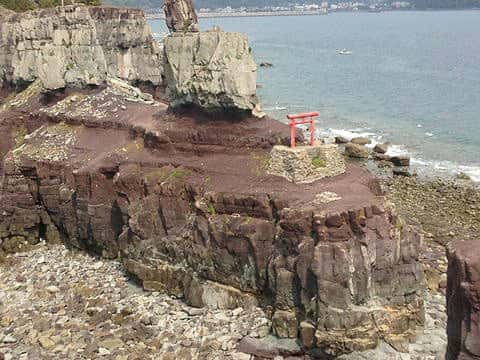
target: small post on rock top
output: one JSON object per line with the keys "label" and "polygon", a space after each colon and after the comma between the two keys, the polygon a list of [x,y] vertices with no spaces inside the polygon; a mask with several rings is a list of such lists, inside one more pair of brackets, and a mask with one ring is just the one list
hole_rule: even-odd
{"label": "small post on rock top", "polygon": [[290,134],[291,138],[290,144],[293,149],[296,145],[296,140],[295,142],[296,134],[296,125],[305,124],[309,123],[310,139],[310,145],[313,146],[315,142],[315,118],[320,114],[317,112],[310,112],[308,113],[304,113],[289,115],[286,116],[290,121],[289,126],[290,124]]}

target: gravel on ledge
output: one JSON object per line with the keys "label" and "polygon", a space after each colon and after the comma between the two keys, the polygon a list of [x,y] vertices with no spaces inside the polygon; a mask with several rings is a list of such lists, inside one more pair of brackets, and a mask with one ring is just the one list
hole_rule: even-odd
{"label": "gravel on ledge", "polygon": [[0,266],[0,359],[119,359],[249,359],[251,356],[236,352],[237,342],[246,335],[256,337],[268,334],[270,323],[261,309],[214,310],[193,308],[174,298],[157,292],[149,293],[132,283],[118,262],[98,259],[81,252],[67,250],[64,246],[47,246],[41,244],[32,251],[10,255]]}

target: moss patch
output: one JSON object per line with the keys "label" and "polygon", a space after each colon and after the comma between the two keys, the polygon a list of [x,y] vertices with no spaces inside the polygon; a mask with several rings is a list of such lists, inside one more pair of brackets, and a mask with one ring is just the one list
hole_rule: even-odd
{"label": "moss patch", "polygon": [[130,142],[123,148],[124,152],[128,153],[129,154],[144,150],[144,140],[140,138],[135,140],[136,141]]}
{"label": "moss patch", "polygon": [[214,215],[216,214],[216,210],[213,204],[211,203],[210,202],[207,206],[207,210],[210,215]]}
{"label": "moss patch", "polygon": [[27,134],[27,129],[23,126],[22,126],[13,130],[13,132],[12,136],[14,140],[15,144],[15,148],[19,148],[22,144],[23,145],[25,137]]}
{"label": "moss patch", "polygon": [[312,158],[311,162],[313,167],[316,168],[322,168],[326,167],[326,161],[321,158],[317,156],[316,156]]}
{"label": "moss patch", "polygon": [[32,83],[24,90],[18,93],[12,93],[3,101],[3,105],[0,106],[0,111],[3,111],[13,107],[19,107],[25,104],[32,98],[40,94],[42,89],[42,85],[40,80],[37,80]]}
{"label": "moss patch", "polygon": [[188,177],[192,173],[188,170],[183,168],[175,168],[171,170],[167,167],[157,169],[150,171],[144,175],[144,179],[150,182],[156,182],[158,183],[171,180],[172,181]]}
{"label": "moss patch", "polygon": [[186,169],[180,168],[176,168],[172,170],[169,176],[169,178],[173,179],[184,178],[189,176],[190,175],[190,171]]}
{"label": "moss patch", "polygon": [[211,190],[213,189],[212,180],[210,176],[206,176],[204,179],[204,185],[207,190]]}
{"label": "moss patch", "polygon": [[148,182],[159,181],[163,181],[168,178],[169,173],[166,169],[162,168],[160,168],[147,173],[144,177]]}
{"label": "moss patch", "polygon": [[[0,5],[8,9],[18,12],[22,12],[39,8],[48,8],[58,6],[62,4],[61,0],[0,0]],[[88,5],[100,5],[102,0],[65,0],[64,3],[66,5],[70,5],[76,3],[80,3]]]}
{"label": "moss patch", "polygon": [[268,167],[269,161],[269,155],[265,153],[251,153],[251,157],[255,162],[254,171],[257,176],[261,176],[261,175],[265,174]]}

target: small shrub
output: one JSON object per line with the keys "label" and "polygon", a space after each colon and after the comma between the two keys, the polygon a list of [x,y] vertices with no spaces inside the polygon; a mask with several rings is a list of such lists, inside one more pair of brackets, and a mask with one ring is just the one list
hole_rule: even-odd
{"label": "small shrub", "polygon": [[207,210],[210,215],[215,215],[216,213],[216,211],[214,205],[211,203],[210,202],[207,206]]}

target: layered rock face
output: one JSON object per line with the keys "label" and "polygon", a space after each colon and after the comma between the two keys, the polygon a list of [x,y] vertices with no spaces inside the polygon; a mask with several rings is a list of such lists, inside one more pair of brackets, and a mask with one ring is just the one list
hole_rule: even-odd
{"label": "layered rock face", "polygon": [[449,244],[447,255],[449,262],[448,266],[447,299],[448,326],[447,328],[448,340],[447,359],[480,359],[480,243],[476,240],[465,241],[459,240]]}
{"label": "layered rock face", "polygon": [[162,55],[158,46],[152,37],[144,15],[141,10],[100,7],[68,6],[60,8],[47,9],[18,14],[7,12],[0,13],[0,84],[22,85],[40,79],[44,88],[52,90],[72,86],[100,85],[110,76],[117,77],[133,82],[147,82],[157,86],[161,83],[162,71]]}
{"label": "layered rock face", "polygon": [[256,95],[256,66],[246,36],[238,33],[230,33],[218,31],[210,31],[198,33],[175,33],[164,39],[164,67],[167,90],[170,100],[170,106],[175,107],[193,105],[209,111],[241,110],[252,111],[257,106],[258,102]]}
{"label": "layered rock face", "polygon": [[171,32],[196,32],[199,30],[198,25],[198,21],[197,16],[193,7],[191,0],[165,0],[164,3],[164,9],[166,18],[166,22],[167,26]]}
{"label": "layered rock face", "polygon": [[[133,99],[107,88],[93,94],[73,95],[35,111],[25,106],[38,124],[45,123],[6,156],[1,197],[0,245],[4,250],[15,251],[43,238],[49,241],[62,241],[70,246],[89,250],[110,258],[120,258],[129,272],[136,276],[146,289],[160,290],[184,299],[191,305],[224,308],[263,306],[271,309],[273,333],[281,338],[300,339],[304,350],[317,356],[336,355],[373,347],[382,339],[393,344],[411,339],[415,326],[423,322],[422,272],[418,257],[420,239],[385,204],[376,187],[376,183],[366,171],[350,165],[345,174],[306,185],[294,184],[266,172],[268,155],[273,145],[288,143],[289,127],[272,120],[245,119],[239,122],[169,114],[162,105]],[[337,193],[339,197],[328,202],[314,202],[316,195],[325,192]],[[30,105],[43,102],[29,99]],[[13,114],[9,108],[2,116]]]}
{"label": "layered rock face", "polygon": [[[305,352],[321,358],[374,347],[382,340],[394,345],[412,339],[416,325],[423,323],[423,274],[418,257],[421,240],[386,204],[378,182],[365,170],[353,165],[337,164],[336,158],[311,158],[312,167],[329,161],[342,167],[335,178],[327,178],[307,184],[295,184],[267,172],[272,147],[289,143],[289,127],[266,117],[261,121],[249,115],[256,107],[255,65],[245,36],[235,33],[213,32],[172,34],[165,41],[165,71],[172,108],[187,105],[218,112],[214,115],[201,112],[170,113],[166,106],[126,82],[143,81],[159,84],[161,67],[155,67],[159,58],[140,12],[106,8],[68,7],[64,13],[60,9],[5,17],[1,27],[3,81],[14,84],[36,81],[20,94],[9,94],[0,107],[0,129],[8,141],[0,141],[0,150],[5,154],[0,195],[0,250],[11,252],[25,249],[43,239],[94,252],[106,258],[118,258],[146,290],[159,290],[185,300],[190,305],[218,309],[263,306],[272,318],[272,332],[290,355]],[[229,110],[244,111],[247,116],[233,119],[224,113]],[[68,87],[87,84],[104,86],[72,91]],[[68,88],[51,94],[41,91],[46,89]],[[78,65],[66,66],[71,59]],[[251,348],[259,343],[247,341]]]}

